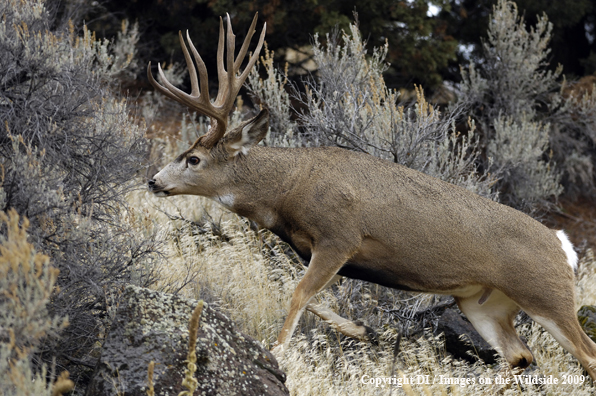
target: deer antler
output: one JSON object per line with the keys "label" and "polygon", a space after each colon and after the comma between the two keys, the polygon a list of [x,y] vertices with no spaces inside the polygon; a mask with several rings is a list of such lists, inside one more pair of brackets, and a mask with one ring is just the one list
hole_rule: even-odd
{"label": "deer antler", "polygon": [[195,67],[180,31],[179,37],[189,72],[191,83],[191,93],[187,94],[168,82],[158,62],[158,72],[163,82],[163,86],[154,79],[151,70],[151,62],[149,62],[147,72],[150,83],[160,92],[172,99],[211,118],[211,127],[208,133],[198,138],[204,147],[211,148],[222,138],[226,131],[228,120],[228,116],[233,107],[235,99],[239,91],[256,61],[263,44],[266,28],[266,22],[263,27],[257,47],[243,72],[237,77],[242,63],[248,50],[249,45],[255,30],[258,14],[256,13],[237,58],[234,60],[235,36],[232,31],[229,14],[227,14],[227,52],[226,60],[227,72],[224,66],[224,31],[222,18],[220,16],[220,30],[217,55],[217,63],[219,88],[217,96],[213,104],[210,99],[208,85],[208,75],[206,67],[201,57],[192,42],[187,31],[186,36],[197,67]]}

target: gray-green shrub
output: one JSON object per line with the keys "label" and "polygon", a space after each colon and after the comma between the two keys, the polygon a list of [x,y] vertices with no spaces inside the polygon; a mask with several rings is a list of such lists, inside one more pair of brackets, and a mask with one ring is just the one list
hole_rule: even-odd
{"label": "gray-green shrub", "polygon": [[459,103],[469,109],[482,134],[482,145],[487,148],[492,164],[485,161],[483,165],[499,178],[497,185],[503,202],[527,212],[551,207],[551,203],[563,192],[561,181],[569,193],[577,193],[581,190],[588,194],[594,191],[595,174],[591,165],[592,159],[589,153],[594,144],[595,130],[596,101],[593,95],[577,97],[563,95],[562,67],[548,70],[549,43],[551,36],[552,26],[546,15],[539,16],[536,26],[528,30],[514,2],[501,0],[494,7],[489,23],[488,36],[483,46],[483,56],[479,64],[472,63],[462,71],[463,80],[460,86]]}
{"label": "gray-green shrub", "polygon": [[97,344],[105,333],[109,318],[110,300],[118,294],[119,286],[132,281],[142,284],[151,283],[151,254],[155,249],[155,241],[145,235],[138,235],[126,219],[134,215],[126,206],[125,194],[134,187],[133,180],[145,160],[146,150],[142,129],[131,121],[125,100],[117,98],[109,88],[134,58],[135,29],[125,26],[120,43],[97,39],[83,26],[81,33],[73,24],[53,19],[55,3],[38,0],[8,0],[0,3],[0,117],[1,207],[3,211],[13,209],[30,220],[29,236],[34,246],[50,256],[59,273],[48,310],[52,316],[68,318],[70,324],[56,337],[46,338],[36,349],[36,357],[49,362],[55,357],[59,368],[67,366],[76,380],[94,364]]}
{"label": "gray-green shrub", "polygon": [[[278,131],[271,130],[276,140],[287,145],[333,145],[371,154],[401,164],[473,190],[482,195],[495,198],[495,193],[491,189],[492,181],[488,174],[478,173],[474,164],[479,148],[472,123],[467,136],[456,134],[455,125],[461,115],[461,108],[441,111],[428,103],[421,88],[417,88],[417,101],[409,105],[399,104],[399,92],[386,86],[382,74],[386,70],[385,57],[389,47],[374,48],[371,55],[367,55],[366,43],[362,39],[356,22],[350,25],[350,32],[335,33],[326,37],[326,44],[321,43],[315,34],[313,42],[313,58],[318,67],[315,76],[306,82],[305,93],[292,92],[302,104],[297,123],[290,121],[291,103],[283,85],[284,76],[271,65],[271,56],[266,57],[263,62],[266,67],[267,78],[259,79],[256,71],[252,73],[248,85],[250,92],[265,106],[271,109]],[[281,140],[280,135],[287,137]]]}
{"label": "gray-green shrub", "polygon": [[27,230],[29,223],[26,218],[20,219],[16,211],[12,210],[8,213],[0,212],[0,223],[4,231],[0,238],[0,289],[2,293],[0,300],[0,395],[33,396],[52,395],[52,387],[46,378],[48,367],[44,366],[35,374],[30,366],[30,354],[37,349],[42,339],[67,326],[67,321],[55,316],[51,317],[48,307],[59,272],[50,265],[49,257],[36,251],[28,239]]}

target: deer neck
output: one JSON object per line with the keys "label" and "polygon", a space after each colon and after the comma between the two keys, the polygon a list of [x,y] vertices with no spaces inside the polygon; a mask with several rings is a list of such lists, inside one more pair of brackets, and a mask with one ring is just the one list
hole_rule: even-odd
{"label": "deer neck", "polygon": [[231,211],[255,221],[260,226],[266,228],[273,228],[279,220],[279,210],[288,194],[294,189],[300,176],[299,160],[297,150],[288,150],[281,148],[253,147],[247,155],[239,155],[232,160],[225,178],[214,199]]}

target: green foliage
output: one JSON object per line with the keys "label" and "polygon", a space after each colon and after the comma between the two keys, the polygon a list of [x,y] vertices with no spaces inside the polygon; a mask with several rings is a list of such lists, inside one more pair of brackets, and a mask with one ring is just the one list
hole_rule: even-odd
{"label": "green foliage", "polygon": [[[518,19],[516,5],[512,3],[506,4],[500,3],[500,8],[495,10],[489,30],[489,40],[484,44],[485,62],[481,66],[483,73],[478,73],[473,62],[467,71],[463,70],[462,100],[477,106],[480,103],[489,105],[482,109],[478,116],[482,128],[487,136],[490,157],[497,156],[497,166],[507,175],[506,165],[517,166],[523,159],[524,152],[503,152],[514,150],[518,147],[516,132],[520,132],[521,127],[514,131],[508,129],[518,120],[522,122],[533,118],[537,104],[536,97],[548,93],[554,83],[556,76],[547,75],[547,81],[534,75],[543,66],[551,27],[544,17],[540,28],[533,34],[528,33],[523,22]],[[538,157],[534,155],[527,160],[534,162],[541,161],[543,144],[537,147]],[[516,184],[527,182],[528,176],[519,181],[512,181]],[[540,128],[529,128],[533,133],[540,133]],[[496,134],[490,135],[491,128],[495,128]],[[512,203],[519,203],[516,196]],[[535,136],[533,143],[541,139]],[[525,168],[519,169],[523,173]]]}
{"label": "green foliage", "polygon": [[[359,14],[364,38],[369,36],[373,46],[381,46],[388,40],[391,50],[387,58],[391,65],[389,76],[392,85],[422,83],[429,87],[438,85],[442,80],[442,74],[449,61],[455,60],[457,41],[446,33],[446,24],[437,17],[427,15],[430,3],[445,9],[449,8],[448,0],[398,0],[376,0],[367,2],[366,6],[355,0],[291,1],[243,0],[189,1],[172,3],[154,0],[141,2],[106,2],[104,12],[124,12],[130,20],[139,20],[141,24],[147,25],[142,40],[150,45],[160,44],[151,59],[166,59],[174,53],[175,61],[182,62],[177,36],[178,31],[188,29],[209,70],[215,72],[216,49],[211,43],[215,42],[218,32],[218,17],[230,13],[234,28],[238,35],[237,40],[242,40],[255,12],[259,12],[259,20],[267,22],[267,40],[270,48],[280,55],[282,50],[289,48],[298,50],[310,44],[312,34],[316,33],[323,37],[337,27],[347,30],[353,18],[354,10]],[[97,30],[107,29],[115,35],[116,20],[111,22],[109,17],[97,18],[92,27]],[[301,70],[302,64],[295,64],[289,71]]]}
{"label": "green foliage", "polygon": [[500,184],[505,184],[508,189],[500,195],[504,202],[531,212],[534,208],[536,201],[561,194],[563,188],[559,183],[560,177],[558,173],[550,167],[554,165],[543,159],[549,145],[548,133],[549,125],[544,125],[539,122],[534,122],[522,117],[519,121],[512,117],[503,116],[496,119],[493,126],[495,131],[494,138],[489,142],[487,151],[489,156],[494,162],[494,168],[499,167],[498,171],[501,176]]}
{"label": "green foliage", "polygon": [[[501,1],[494,9],[490,19],[487,40],[484,44],[484,60],[480,67],[483,73],[471,76],[476,66],[472,62],[469,72],[463,71],[462,96],[466,98],[484,95],[479,99],[490,103],[490,107],[483,110],[483,119],[494,120],[502,113],[519,119],[525,114],[532,119],[539,105],[548,100],[547,95],[558,87],[557,80],[561,74],[560,68],[553,72],[546,70],[552,26],[545,15],[539,19],[537,26],[528,31],[525,22],[519,17],[516,3]],[[471,84],[475,84],[479,91],[472,89]]]}
{"label": "green foliage", "polygon": [[[543,14],[547,14],[553,26],[551,47],[552,51],[549,57],[553,71],[559,64],[563,65],[565,73],[570,77],[574,78],[592,73],[596,70],[591,68],[590,54],[596,52],[596,41],[589,38],[593,37],[596,18],[596,10],[595,3],[591,0],[516,0],[521,16],[528,25],[536,25]],[[482,58],[482,41],[488,28],[490,14],[497,0],[451,0],[449,9],[443,11],[438,17],[447,23],[447,33],[455,37],[460,45],[475,49],[471,59],[479,62]],[[465,63],[469,60],[460,53],[458,61]],[[453,74],[446,79],[457,79],[454,69]]]}
{"label": "green foliage", "polygon": [[151,253],[156,249],[153,236],[135,233],[128,220],[136,214],[126,207],[125,194],[134,187],[132,180],[141,168],[146,154],[143,131],[131,121],[125,101],[114,96],[108,89],[133,61],[136,29],[124,24],[119,43],[97,39],[83,26],[82,37],[75,34],[75,27],[52,19],[53,9],[47,9],[41,0],[10,0],[0,4],[0,67],[3,71],[0,82],[0,162],[2,169],[2,211],[13,209],[30,220],[30,238],[36,249],[46,252],[60,271],[48,310],[54,317],[68,317],[70,325],[60,331],[60,337],[48,337],[37,351],[37,357],[48,362],[55,357],[59,367],[67,366],[78,382],[84,370],[71,362],[93,365],[93,350],[109,322],[110,300],[126,282],[151,283]]}
{"label": "green foliage", "polygon": [[557,80],[562,70],[552,72],[545,69],[552,26],[544,15],[533,30],[527,31],[524,21],[519,17],[514,2],[500,1],[495,7],[489,23],[488,38],[484,45],[484,60],[478,72],[473,62],[466,71],[462,69],[461,102],[475,110],[474,114],[484,134],[490,158],[494,161],[490,170],[501,178],[497,186],[504,193],[500,196],[509,205],[531,212],[537,204],[545,205],[549,198],[558,196],[562,190],[558,183],[560,176],[553,166],[542,157],[548,153],[548,134],[544,129],[549,127],[536,122],[538,109],[558,86]]}
{"label": "green foliage", "polygon": [[[372,47],[380,47],[388,40],[390,51],[386,59],[392,64],[385,76],[388,86],[412,88],[413,84],[422,84],[428,92],[443,80],[460,81],[458,63],[467,63],[469,59],[460,48],[474,49],[473,61],[482,59],[482,40],[488,27],[488,17],[496,0],[417,0],[413,1],[373,0],[363,4],[354,0],[346,1],[333,0],[272,2],[265,0],[252,1],[245,0],[187,1],[167,2],[155,0],[139,2],[110,1],[95,3],[87,20],[92,21],[91,28],[108,36],[115,36],[120,29],[120,14],[140,22],[142,34],[141,58],[144,64],[151,59],[171,59],[182,62],[177,36],[178,31],[188,29],[209,69],[215,72],[215,49],[210,43],[215,42],[218,32],[218,17],[230,13],[240,40],[245,33],[255,12],[260,12],[260,20],[267,22],[269,47],[281,61],[287,48],[299,50],[310,44],[312,34],[317,33],[323,38],[336,27],[347,31],[355,10],[359,15],[361,32]],[[595,30],[596,8],[592,0],[518,0],[521,15],[529,25],[535,25],[540,15],[546,12],[554,26],[553,30],[551,59],[552,69],[561,63],[568,76],[580,76],[595,72],[593,55],[596,51],[596,40],[591,40]],[[441,11],[436,15],[427,14],[431,5]],[[300,70],[301,64],[297,63],[290,71]]]}
{"label": "green foliage", "polygon": [[528,23],[535,24],[540,14],[544,13],[549,16],[549,20],[553,24],[552,41],[551,64],[555,66],[562,63],[565,72],[569,77],[587,75],[595,71],[588,68],[586,63],[589,59],[590,51],[596,51],[596,43],[592,38],[590,42],[589,36],[594,36],[596,24],[596,4],[591,0],[559,0],[555,1],[541,0],[517,0],[517,4],[520,10],[524,10],[524,16]]}

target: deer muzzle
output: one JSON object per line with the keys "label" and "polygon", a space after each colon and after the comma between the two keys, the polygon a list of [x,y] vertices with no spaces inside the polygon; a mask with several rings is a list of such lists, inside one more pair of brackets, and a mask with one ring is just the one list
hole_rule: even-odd
{"label": "deer muzzle", "polygon": [[156,179],[150,179],[148,182],[148,187],[149,191],[155,194],[156,196],[161,197],[165,197],[169,195],[169,191],[165,190],[161,187],[159,186],[155,180]]}

